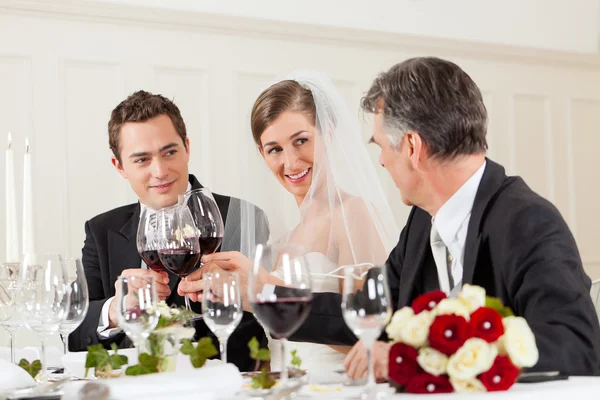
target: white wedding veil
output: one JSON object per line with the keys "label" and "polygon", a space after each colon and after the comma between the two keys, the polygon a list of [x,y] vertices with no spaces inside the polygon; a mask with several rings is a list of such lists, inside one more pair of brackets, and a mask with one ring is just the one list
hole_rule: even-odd
{"label": "white wedding veil", "polygon": [[[331,261],[331,269],[345,265],[363,263],[379,264],[384,262],[397,241],[399,231],[361,134],[357,113],[352,114],[341,95],[326,75],[309,71],[296,71],[283,79],[293,80],[311,91],[316,107],[314,150],[314,162],[312,168],[312,182],[308,192],[299,208],[287,210],[298,214],[291,226],[273,228],[288,219],[276,214],[283,209],[276,196],[271,199],[272,204],[265,204],[268,199],[263,199],[259,207],[266,211],[268,219],[247,201],[236,201],[230,204],[223,247],[225,251],[235,246],[227,243],[228,231],[233,232],[241,252],[252,259],[257,244],[266,241],[264,224],[268,223],[271,232],[281,233],[268,241],[301,245],[307,253],[321,253]],[[263,179],[276,181],[266,167],[253,170],[251,166],[245,173],[249,176],[264,175]],[[240,193],[240,197],[252,202],[253,193]],[[255,146],[240,151],[258,152]]]}

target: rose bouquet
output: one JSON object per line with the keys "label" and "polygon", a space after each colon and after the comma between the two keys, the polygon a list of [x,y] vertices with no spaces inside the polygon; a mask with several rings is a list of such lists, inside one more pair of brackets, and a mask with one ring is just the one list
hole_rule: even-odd
{"label": "rose bouquet", "polygon": [[483,288],[465,284],[457,298],[447,298],[444,292],[436,291],[425,294],[414,300],[410,307],[404,307],[396,312],[386,329],[389,338],[394,342],[389,350],[389,382],[399,391],[414,393],[478,392],[507,390],[515,383],[522,368],[533,367],[538,361],[538,352],[534,336],[525,319],[516,316],[496,298],[487,298]]}

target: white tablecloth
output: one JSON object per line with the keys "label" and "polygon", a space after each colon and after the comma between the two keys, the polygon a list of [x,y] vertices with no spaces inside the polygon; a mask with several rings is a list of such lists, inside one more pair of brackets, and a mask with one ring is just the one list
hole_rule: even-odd
{"label": "white tablecloth", "polygon": [[[432,400],[436,399],[455,400],[470,400],[483,398],[496,399],[522,399],[567,400],[600,399],[600,377],[571,377],[567,380],[532,384],[516,384],[509,391],[505,392],[466,394],[442,394],[426,395],[396,394],[392,392],[390,399],[411,399]],[[361,392],[361,387],[346,387],[342,385],[321,385],[317,388],[331,391],[316,393],[313,387],[308,386],[303,388],[298,398],[323,399],[346,399],[353,398]],[[378,385],[383,389],[393,390],[387,385]]]}

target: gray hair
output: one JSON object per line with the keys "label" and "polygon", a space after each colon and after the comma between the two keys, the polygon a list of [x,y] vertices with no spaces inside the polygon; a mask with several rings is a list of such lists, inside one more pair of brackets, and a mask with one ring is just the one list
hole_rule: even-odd
{"label": "gray hair", "polygon": [[421,57],[410,59],[395,65],[386,72],[380,74],[374,81],[361,103],[363,110],[373,113],[383,112],[386,133],[393,147],[397,148],[404,134],[409,131],[418,133],[424,142],[430,155],[444,160],[463,155],[486,153],[487,147],[486,135],[487,131],[487,113],[480,90],[471,78],[462,69],[452,62],[433,57]]}

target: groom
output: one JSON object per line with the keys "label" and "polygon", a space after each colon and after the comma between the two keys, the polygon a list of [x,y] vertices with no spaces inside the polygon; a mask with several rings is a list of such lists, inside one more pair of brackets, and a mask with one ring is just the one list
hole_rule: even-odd
{"label": "groom", "polygon": [[[180,280],[175,274],[165,272],[157,273],[144,267],[136,246],[136,236],[142,207],[156,210],[176,204],[178,195],[188,190],[202,187],[196,177],[188,173],[190,146],[185,124],[177,106],[165,97],[138,90],[120,103],[112,112],[108,126],[110,147],[113,153],[112,163],[116,169],[129,183],[139,198],[139,202],[110,210],[87,221],[85,225],[86,238],[84,243],[82,259],[89,289],[90,303],[87,315],[80,327],[69,336],[69,348],[75,351],[86,350],[87,346],[100,343],[106,346],[114,342],[121,346],[130,345],[123,332],[115,333],[117,326],[115,292],[115,282],[119,276],[154,275],[160,301],[165,299],[168,305],[183,306],[184,300],[175,289]],[[242,321],[229,340],[228,359],[242,371],[253,370],[254,360],[250,359],[247,344],[253,336],[266,343],[264,331],[251,314],[245,313]],[[228,210],[240,207],[241,200],[221,195],[213,194],[226,227],[223,243],[224,250],[239,250],[240,240],[234,233],[239,221],[228,220]],[[257,226],[256,236],[259,242],[266,242],[269,234],[265,213],[253,205]],[[196,322],[196,338],[210,336],[218,349],[218,341],[201,319]],[[201,303],[192,303],[192,310],[201,314]]]}
{"label": "groom", "polygon": [[[487,114],[479,88],[463,70],[449,61],[430,57],[410,59],[394,66],[375,80],[362,103],[364,110],[374,113],[374,133],[371,141],[381,148],[379,162],[388,171],[399,190],[404,203],[413,207],[397,244],[387,260],[390,291],[394,310],[409,305],[418,295],[437,289],[449,291],[464,284],[482,285],[489,296],[498,297],[519,316],[527,320],[535,336],[539,353],[539,360],[533,371],[558,371],[571,375],[595,375],[600,369],[600,327],[590,296],[590,280],[584,271],[575,240],[558,210],[549,202],[531,190],[521,178],[507,176],[502,166],[485,157],[486,150]],[[356,340],[343,323],[340,310],[340,295],[314,294],[310,318],[292,338],[329,344],[353,344]],[[344,360],[350,378],[363,377],[367,369],[365,349],[359,341]],[[387,377],[389,343],[377,341],[374,349],[375,371],[379,378]],[[308,329],[316,323],[325,328],[317,332]]]}

